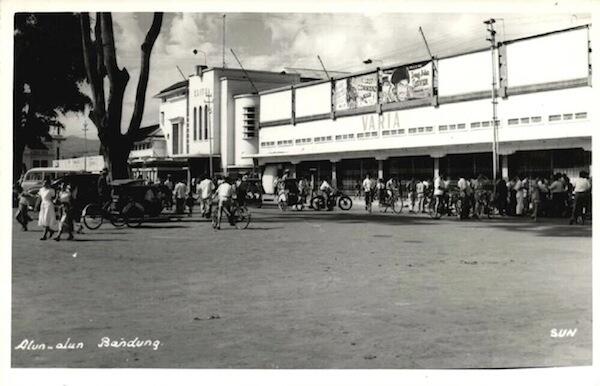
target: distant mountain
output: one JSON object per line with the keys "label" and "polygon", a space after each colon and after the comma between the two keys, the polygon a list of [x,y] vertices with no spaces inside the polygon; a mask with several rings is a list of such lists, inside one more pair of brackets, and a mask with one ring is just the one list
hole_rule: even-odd
{"label": "distant mountain", "polygon": [[[61,158],[72,158],[81,157],[85,155],[89,156],[98,155],[99,153],[100,142],[99,139],[95,138],[92,139],[88,138],[86,143],[85,139],[80,137],[74,136],[66,136],[64,141],[60,145],[60,150]],[[85,150],[87,146],[87,153]]]}

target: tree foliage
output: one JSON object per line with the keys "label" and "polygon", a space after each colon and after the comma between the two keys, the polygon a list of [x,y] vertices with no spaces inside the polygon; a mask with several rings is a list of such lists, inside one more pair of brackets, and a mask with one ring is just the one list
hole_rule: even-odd
{"label": "tree foliage", "polygon": [[17,179],[21,172],[23,151],[25,147],[36,148],[43,147],[42,139],[50,139],[49,132],[50,127],[63,127],[58,119],[59,115],[71,111],[83,111],[85,105],[91,102],[89,98],[79,90],[79,84],[85,80],[85,70],[82,55],[81,32],[77,15],[70,13],[16,13],[14,22],[14,72],[13,97],[13,179]]}

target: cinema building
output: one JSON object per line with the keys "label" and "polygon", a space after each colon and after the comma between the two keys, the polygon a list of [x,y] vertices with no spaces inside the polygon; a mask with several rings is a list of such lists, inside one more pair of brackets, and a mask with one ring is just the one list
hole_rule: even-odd
{"label": "cinema building", "polygon": [[275,72],[259,71],[224,68],[208,68],[204,66],[197,66],[196,73],[187,79],[169,86],[158,93],[155,97],[161,99],[160,108],[159,127],[166,141],[165,156],[181,164],[180,169],[187,171],[188,179],[209,173],[212,163],[212,170],[218,174],[230,174],[253,171],[254,163],[250,156],[258,152],[258,95],[254,87],[259,91],[296,83],[302,80],[300,75]]}
{"label": "cinema building", "polygon": [[519,175],[548,175],[559,171],[574,177],[581,170],[591,171],[593,96],[591,78],[591,58],[590,25],[499,43],[495,50],[488,49],[433,59],[429,61],[376,69],[330,80],[296,83],[259,92],[256,101],[260,106],[258,147],[254,154],[241,156],[261,166],[265,189],[270,190],[269,182],[287,168],[297,176],[306,176],[317,181],[326,178],[343,189],[351,189],[368,172],[381,178],[397,175],[404,179],[411,177],[432,178],[440,172],[454,178],[483,174],[492,178],[492,145],[494,136],[492,106],[492,69],[496,66],[498,168],[504,178]]}

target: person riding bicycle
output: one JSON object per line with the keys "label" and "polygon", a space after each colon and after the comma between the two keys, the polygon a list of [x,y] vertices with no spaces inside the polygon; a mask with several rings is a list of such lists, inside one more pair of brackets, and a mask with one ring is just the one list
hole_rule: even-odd
{"label": "person riding bicycle", "polygon": [[386,182],[385,186],[387,197],[391,199],[394,195],[397,195],[399,188],[399,184],[398,179],[394,176],[393,176]]}
{"label": "person riding bicycle", "polygon": [[234,225],[231,214],[231,205],[234,198],[234,189],[231,183],[231,179],[227,176],[224,181],[217,187],[215,194],[218,201],[218,207],[217,224],[216,229],[220,229],[221,220],[223,209],[227,210],[229,220],[230,224]]}
{"label": "person riding bicycle", "polygon": [[319,189],[322,193],[325,198],[325,202],[327,207],[328,212],[333,210],[333,202],[331,202],[330,197],[333,192],[333,189],[326,179],[323,179],[323,181]]}
{"label": "person riding bicycle", "polygon": [[373,199],[374,188],[374,184],[369,173],[367,173],[365,179],[363,180],[362,187],[365,194],[365,209],[368,210],[371,203]]}

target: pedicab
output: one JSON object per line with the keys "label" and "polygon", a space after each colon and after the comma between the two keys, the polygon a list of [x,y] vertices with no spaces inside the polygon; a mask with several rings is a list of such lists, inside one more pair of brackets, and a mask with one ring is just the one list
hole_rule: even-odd
{"label": "pedicab", "polygon": [[[147,185],[144,180],[128,179],[120,179],[111,181],[114,209],[120,212],[127,226],[135,228],[141,226],[143,221],[160,219],[164,208],[163,203],[160,198],[160,193],[158,185]],[[174,216],[170,214],[165,218],[169,219]]]}

